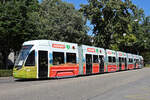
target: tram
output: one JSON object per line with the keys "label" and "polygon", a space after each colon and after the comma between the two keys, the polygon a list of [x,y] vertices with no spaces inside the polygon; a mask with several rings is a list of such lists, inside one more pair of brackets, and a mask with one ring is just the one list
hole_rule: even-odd
{"label": "tram", "polygon": [[96,47],[84,45],[79,45],[75,43],[62,42],[58,41],[48,40],[31,40],[33,41],[28,41],[23,43],[22,48],[17,59],[16,58],[15,64],[13,70],[13,77],[19,79],[29,79],[50,78],[71,77],[81,75],[88,75],[100,73],[111,72],[141,68],[143,67],[143,57],[138,55],[131,54],[118,51],[115,51]]}

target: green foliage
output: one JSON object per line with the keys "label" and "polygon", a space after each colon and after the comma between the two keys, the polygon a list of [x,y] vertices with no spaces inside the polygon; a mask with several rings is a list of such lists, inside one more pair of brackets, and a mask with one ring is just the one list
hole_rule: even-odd
{"label": "green foliage", "polygon": [[150,64],[145,64],[144,68],[145,67],[150,67]]}
{"label": "green foliage", "polygon": [[137,47],[139,51],[150,50],[150,39],[149,41],[150,35],[150,17],[148,16],[149,17],[144,17],[142,22],[139,26],[138,30],[137,31],[138,34],[136,34],[138,40],[137,41]]}
{"label": "green foliage", "polygon": [[0,69],[2,65],[3,67],[3,61],[2,60],[3,58],[1,52],[0,55]]}
{"label": "green foliage", "polygon": [[0,70],[0,77],[7,77],[12,76],[12,70]]}
{"label": "green foliage", "polygon": [[[9,51],[15,51],[19,50],[21,45],[24,41],[25,40],[27,40],[34,36],[34,35],[36,32],[36,23],[34,23],[35,18],[36,18],[35,14],[37,10],[37,8],[38,2],[35,0],[16,0],[12,0],[3,4],[4,3],[0,3],[0,37],[0,47],[4,48]],[[35,17],[32,17],[33,16]]]}
{"label": "green foliage", "polygon": [[133,4],[131,0],[123,0],[125,1],[119,0],[88,0],[88,4],[86,5],[80,5],[83,7],[79,10],[84,13],[84,16],[88,18],[87,19],[91,21],[91,23],[94,27],[93,31],[94,39],[94,45],[100,47],[108,48],[112,49],[117,50],[134,53],[143,52],[145,51],[143,50],[150,50],[150,44],[149,40],[150,36],[149,32],[150,32],[150,21],[149,17],[145,17],[144,15],[144,11],[143,10],[138,8],[137,6]]}
{"label": "green foliage", "polygon": [[36,17],[37,19],[38,5],[38,1],[36,0],[2,0],[4,1],[0,2],[0,53],[1,51],[3,58],[3,62],[4,62],[7,69],[8,64],[7,66],[8,58],[8,54],[12,51],[16,51],[20,50],[20,48],[22,44],[25,40],[33,39],[38,36],[34,34],[36,34],[38,33],[37,30],[37,24],[35,23]]}
{"label": "green foliage", "polygon": [[79,11],[74,8],[73,4],[69,4],[61,1],[62,0],[44,0],[41,4],[40,15],[40,19],[41,27],[40,25],[41,31],[40,38],[55,40],[62,41],[72,42],[79,43],[89,44],[90,43],[89,36],[85,33],[87,33],[87,29],[88,29],[86,25],[85,26],[85,21],[83,15]]}
{"label": "green foliage", "polygon": [[[96,0],[88,0],[89,4],[87,5],[82,5],[82,8],[80,9],[89,20],[91,20],[91,24],[95,25],[94,26],[93,33],[94,31],[95,38],[94,45],[99,46],[106,48],[111,48],[110,44],[111,45],[113,44],[117,46],[117,45],[113,43],[117,43],[120,38],[124,39],[123,36],[124,32],[127,36],[128,35],[132,32],[131,20],[130,18],[132,13],[130,12],[133,12],[132,8],[135,7],[132,3],[127,0],[124,1],[120,0],[115,0],[117,1],[111,0],[100,0],[102,1]],[[121,40],[124,41],[126,40]]]}
{"label": "green foliage", "polygon": [[147,63],[149,63],[150,65],[150,51],[144,51],[142,52],[141,53],[141,54],[144,58],[144,62]]}

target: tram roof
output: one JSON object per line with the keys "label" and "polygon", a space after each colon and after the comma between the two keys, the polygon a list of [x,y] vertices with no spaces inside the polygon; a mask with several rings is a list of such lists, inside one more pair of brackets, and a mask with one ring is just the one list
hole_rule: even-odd
{"label": "tram roof", "polygon": [[59,41],[49,40],[30,40],[32,41],[27,41],[22,44],[25,45],[42,45],[49,46],[49,44],[54,43],[60,43],[67,44],[71,44],[78,45],[75,43],[63,42]]}

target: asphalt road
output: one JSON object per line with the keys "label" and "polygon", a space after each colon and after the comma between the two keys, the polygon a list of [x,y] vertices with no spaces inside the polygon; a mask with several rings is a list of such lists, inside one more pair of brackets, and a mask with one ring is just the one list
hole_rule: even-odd
{"label": "asphalt road", "polygon": [[105,74],[96,75],[73,78],[72,78],[49,80],[42,80],[14,81],[12,77],[8,78],[0,78],[0,100],[150,100],[150,68],[142,68],[144,69],[133,70],[120,72]]}

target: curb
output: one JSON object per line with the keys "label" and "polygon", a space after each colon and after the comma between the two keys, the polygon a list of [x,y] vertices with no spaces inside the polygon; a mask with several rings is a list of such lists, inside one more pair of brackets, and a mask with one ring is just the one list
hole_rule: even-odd
{"label": "curb", "polygon": [[8,77],[0,77],[0,80],[3,80],[13,78],[12,76]]}

